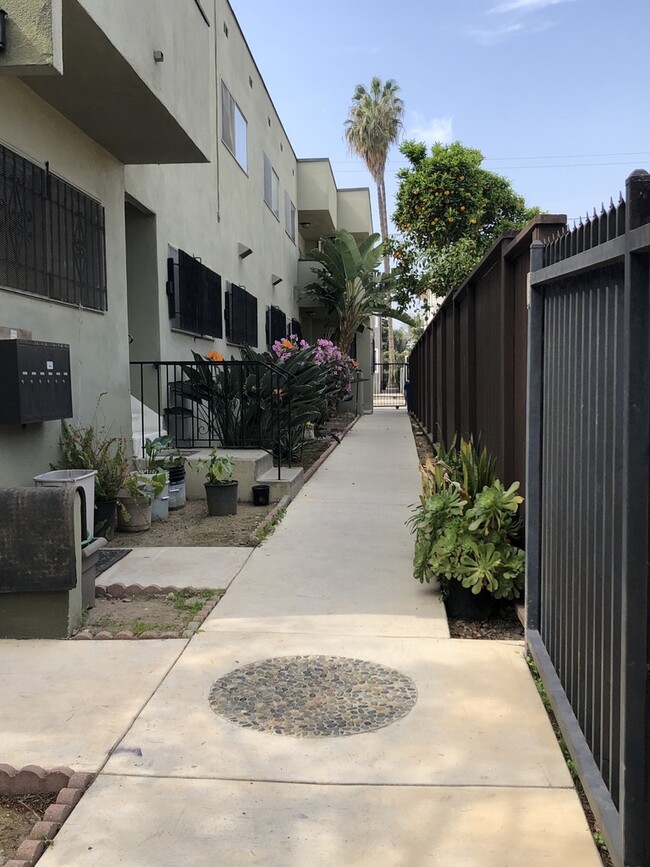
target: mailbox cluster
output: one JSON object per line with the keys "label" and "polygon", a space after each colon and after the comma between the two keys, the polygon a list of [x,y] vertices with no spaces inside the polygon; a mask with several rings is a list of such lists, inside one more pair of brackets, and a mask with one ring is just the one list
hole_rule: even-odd
{"label": "mailbox cluster", "polygon": [[0,340],[0,424],[26,424],[73,417],[69,346],[64,344],[20,339]]}

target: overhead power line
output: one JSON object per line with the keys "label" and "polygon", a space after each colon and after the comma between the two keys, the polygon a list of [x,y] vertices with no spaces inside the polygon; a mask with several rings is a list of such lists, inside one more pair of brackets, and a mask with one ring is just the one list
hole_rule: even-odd
{"label": "overhead power line", "polygon": [[[621,152],[586,154],[539,155],[535,156],[519,156],[497,157],[485,157],[483,161],[495,161],[514,160],[523,161],[527,160],[568,159],[593,159],[609,157],[638,156],[650,156],[650,151],[642,151],[640,152]],[[331,160],[333,165],[355,164],[359,161],[353,158],[348,160]],[[399,166],[407,166],[411,164],[407,161],[399,161]],[[393,163],[398,164],[395,160],[388,159],[387,163]]]}
{"label": "overhead power line", "polygon": [[[506,171],[510,170],[518,171],[524,169],[549,169],[568,168],[589,167],[593,168],[597,167],[618,166],[637,166],[639,161],[626,161],[622,162],[583,163],[581,163],[523,165],[515,166],[498,166],[499,171]],[[367,169],[337,169],[336,174],[351,173],[366,173]],[[387,173],[395,174],[398,169],[387,169]]]}

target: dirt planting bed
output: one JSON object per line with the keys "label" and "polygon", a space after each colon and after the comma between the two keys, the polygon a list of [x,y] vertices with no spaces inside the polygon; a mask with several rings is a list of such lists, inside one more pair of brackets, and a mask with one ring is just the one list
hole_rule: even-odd
{"label": "dirt planting bed", "polygon": [[82,628],[73,638],[78,639],[126,639],[189,638],[213,609],[225,591],[221,590],[185,588],[181,589],[151,589],[115,584],[100,591],[94,607],[85,612]]}

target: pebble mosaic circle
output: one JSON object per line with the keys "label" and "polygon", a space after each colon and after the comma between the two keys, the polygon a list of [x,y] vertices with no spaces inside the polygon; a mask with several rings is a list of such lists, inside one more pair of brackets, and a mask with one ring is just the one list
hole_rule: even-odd
{"label": "pebble mosaic circle", "polygon": [[350,735],[379,729],[405,716],[417,702],[417,690],[412,680],[399,671],[360,659],[325,656],[293,656],[267,659],[233,670],[215,682],[210,690],[209,703],[215,713],[245,728],[298,737],[333,737]]}

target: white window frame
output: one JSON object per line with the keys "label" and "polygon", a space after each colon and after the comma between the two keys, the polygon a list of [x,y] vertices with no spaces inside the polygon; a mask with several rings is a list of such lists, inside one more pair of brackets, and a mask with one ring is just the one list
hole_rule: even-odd
{"label": "white window frame", "polygon": [[236,101],[222,79],[221,84],[221,140],[243,170],[248,174],[247,133],[247,120]]}
{"label": "white window frame", "polygon": [[292,201],[287,191],[285,191],[285,229],[287,234],[295,245],[296,242],[296,207]]}
{"label": "white window frame", "polygon": [[270,160],[266,154],[264,154],[264,200],[267,205],[278,221],[280,220],[279,201],[279,177],[275,171]]}

